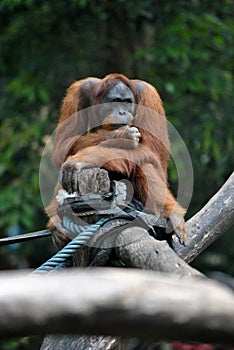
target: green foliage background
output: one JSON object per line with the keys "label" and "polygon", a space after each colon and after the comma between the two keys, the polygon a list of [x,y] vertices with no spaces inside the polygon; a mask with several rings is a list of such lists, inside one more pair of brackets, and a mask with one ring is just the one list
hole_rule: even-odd
{"label": "green foliage background", "polygon": [[[214,2],[202,0],[177,1],[151,0],[118,0],[114,1],[102,0],[53,0],[49,1],[29,0],[1,0],[0,5],[0,114],[1,124],[0,147],[0,171],[1,181],[0,204],[1,215],[0,220],[1,235],[4,236],[12,225],[20,225],[24,232],[45,228],[47,218],[43,212],[38,183],[38,172],[41,155],[47,139],[53,130],[58,119],[61,102],[67,87],[75,80],[88,76],[102,77],[110,72],[120,72],[131,78],[137,78],[145,80],[156,86],[164,102],[169,121],[173,123],[185,141],[193,163],[195,179],[194,194],[189,211],[188,217],[201,208],[223,183],[233,170],[234,160],[233,154],[234,132],[233,105],[233,62],[234,4],[232,0],[226,0]],[[233,274],[234,240],[233,231],[230,231],[195,262],[203,269],[217,269]],[[39,243],[25,243],[23,247],[16,248],[14,254],[28,259],[30,267],[46,259],[48,240],[38,249]],[[4,249],[5,258],[1,255],[1,268],[9,267],[6,256],[10,251]],[[176,182],[175,168],[171,167],[170,177],[172,184]]]}

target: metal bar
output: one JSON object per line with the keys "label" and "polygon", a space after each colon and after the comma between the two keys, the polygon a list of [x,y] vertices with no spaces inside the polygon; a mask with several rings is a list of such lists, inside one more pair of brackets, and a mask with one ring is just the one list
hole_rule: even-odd
{"label": "metal bar", "polygon": [[22,242],[38,238],[41,238],[46,237],[51,235],[51,231],[48,229],[44,230],[28,233],[10,237],[8,237],[0,239],[0,246],[11,244],[13,244]]}

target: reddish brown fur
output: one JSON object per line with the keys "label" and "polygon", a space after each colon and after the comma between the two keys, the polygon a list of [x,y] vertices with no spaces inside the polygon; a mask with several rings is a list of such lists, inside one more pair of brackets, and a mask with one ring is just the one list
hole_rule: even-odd
{"label": "reddish brown fur", "polygon": [[[121,74],[110,74],[103,79],[89,78],[75,82],[68,89],[61,111],[56,137],[55,148],[53,158],[56,165],[60,168],[64,162],[88,162],[95,166],[101,166],[107,170],[121,173],[129,178],[133,185],[136,197],[154,213],[159,214],[162,209],[164,217],[170,217],[173,213],[183,218],[184,212],[170,192],[167,185],[167,168],[169,157],[169,142],[166,117],[160,97],[153,86],[143,81],[137,80],[130,80]],[[135,149],[124,149],[120,147],[112,147],[111,142],[108,138],[109,130],[99,129],[94,132],[89,132],[90,115],[82,110],[102,102],[102,96],[120,80],[133,91],[136,101],[137,109],[133,124],[138,128],[141,134],[141,141]],[[57,202],[55,198],[47,209],[47,213],[51,217],[53,224],[56,228],[57,242],[60,238],[64,239],[62,232],[66,234],[61,227],[56,213],[57,209]],[[56,191],[62,186],[58,184]],[[183,233],[184,227],[179,228]]]}

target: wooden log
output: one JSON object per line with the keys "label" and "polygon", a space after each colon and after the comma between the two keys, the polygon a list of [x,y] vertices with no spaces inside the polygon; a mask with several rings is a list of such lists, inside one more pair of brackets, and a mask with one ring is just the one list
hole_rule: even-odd
{"label": "wooden log", "polygon": [[[199,272],[189,266],[175,254],[165,241],[161,242],[156,240],[149,236],[145,230],[138,227],[124,230],[119,235],[117,239],[115,251],[118,258],[124,262],[128,266],[170,273],[174,273],[183,277],[202,276]],[[234,176],[233,174],[220,190],[198,214],[187,223],[187,230],[189,238],[189,242],[185,247],[180,245],[175,238],[173,244],[176,252],[180,256],[186,261],[191,261],[211,242],[222,234],[233,222],[233,203],[234,197],[233,193],[234,185]],[[81,337],[77,336],[77,346],[75,349],[79,350],[81,345],[80,341],[85,340],[83,344],[85,350],[90,343],[90,349],[107,349],[105,338],[97,338],[91,342],[91,337]],[[52,349],[60,344],[61,350],[66,348],[61,344],[66,344],[70,336],[62,336],[59,341],[54,339],[53,336],[49,336],[50,341],[46,341],[51,345],[50,349]],[[120,338],[113,338],[113,344],[121,344]],[[78,265],[83,264],[85,260],[80,258]],[[48,349],[43,342],[42,350]],[[227,214],[227,221],[224,215],[220,216],[221,213]],[[140,238],[136,240],[131,239],[132,236]]]}
{"label": "wooden log", "polygon": [[89,336],[85,335],[84,336],[70,335],[51,335],[46,337],[40,350],[71,350],[69,349],[76,350],[87,350],[98,349],[103,350],[101,349],[112,350],[122,350],[122,339],[118,337],[106,336],[99,336],[93,335]]}
{"label": "wooden log", "polygon": [[15,274],[9,277],[1,276],[0,301],[1,316],[0,321],[0,337],[34,334],[52,333],[89,334],[112,336],[136,337],[153,341],[168,340],[198,341],[228,344],[234,344],[234,294],[229,288],[221,286],[216,283],[206,280],[192,279],[178,279],[174,276],[160,275],[154,272],[131,269],[102,269],[97,268],[83,271],[78,270],[62,272],[56,275],[42,276],[19,277]]}

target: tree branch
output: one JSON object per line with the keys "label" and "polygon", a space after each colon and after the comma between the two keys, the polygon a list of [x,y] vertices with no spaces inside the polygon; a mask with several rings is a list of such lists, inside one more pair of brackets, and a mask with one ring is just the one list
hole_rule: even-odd
{"label": "tree branch", "polygon": [[[158,241],[151,237],[144,229],[137,227],[123,230],[117,235],[115,252],[118,258],[124,262],[127,266],[176,274],[181,277],[188,277],[203,276],[198,271],[187,265],[184,261],[190,262],[211,243],[223,233],[233,223],[234,217],[234,174],[232,174],[228,180],[212,199],[211,199],[203,209],[187,222],[187,229],[189,241],[186,247],[180,245],[178,240],[174,239],[173,244],[176,253],[171,249],[165,241]],[[60,336],[59,338],[54,336],[48,336],[44,341],[41,350],[46,350],[55,348],[58,349],[67,349],[72,343],[76,344],[76,349],[85,349],[89,346],[90,349],[115,349],[122,340],[113,336],[108,344],[106,337],[75,336],[75,338],[70,336]],[[138,237],[138,239],[132,242],[131,236]],[[181,312],[186,309],[184,304],[179,312]],[[204,295],[204,300],[206,300],[208,294]],[[202,308],[202,302],[197,308]],[[186,340],[184,334],[181,339]],[[192,303],[194,306],[194,301],[192,296]],[[143,303],[147,303],[146,299]]]}
{"label": "tree branch", "polygon": [[[115,249],[118,258],[125,263],[127,267],[132,267],[174,274],[181,277],[202,277],[203,275],[198,271],[193,268],[186,263],[171,249],[166,241],[159,241],[150,236],[145,229],[138,227],[128,228],[122,231],[118,236],[116,242],[117,247]],[[140,238],[132,242],[131,238],[135,236]],[[124,242],[131,242],[127,244]]]}
{"label": "tree branch", "polygon": [[111,269],[94,269],[88,271],[68,271],[54,275],[22,278],[14,274],[9,277],[1,276],[0,302],[1,315],[0,322],[0,337],[33,334],[43,334],[44,332],[61,333],[99,334],[141,338],[156,341],[163,340],[176,340],[210,342],[227,344],[234,342],[234,296],[231,290],[208,280],[178,279],[170,275],[160,275],[150,272],[137,270]]}
{"label": "tree branch", "polygon": [[175,239],[174,248],[178,255],[187,262],[190,262],[219,237],[230,227],[234,224],[234,171],[229,178],[220,189],[199,212],[186,222],[186,226],[188,234],[188,243],[185,248],[179,244],[178,240]]}

